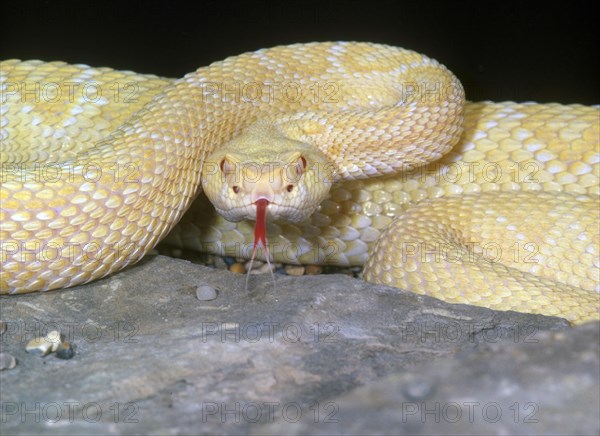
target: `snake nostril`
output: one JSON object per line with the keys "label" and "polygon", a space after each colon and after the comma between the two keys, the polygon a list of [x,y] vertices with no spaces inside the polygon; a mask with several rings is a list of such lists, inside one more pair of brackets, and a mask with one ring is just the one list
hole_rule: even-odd
{"label": "snake nostril", "polygon": [[238,194],[240,190],[241,189],[237,186],[233,186],[232,189],[235,194]]}
{"label": "snake nostril", "polygon": [[292,192],[294,188],[294,185],[290,184],[286,187],[287,192]]}

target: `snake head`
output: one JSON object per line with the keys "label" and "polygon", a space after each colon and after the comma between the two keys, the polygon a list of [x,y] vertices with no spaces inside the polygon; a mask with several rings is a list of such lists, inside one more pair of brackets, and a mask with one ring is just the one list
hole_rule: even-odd
{"label": "snake head", "polygon": [[257,143],[255,136],[250,135],[230,142],[208,157],[204,162],[202,178],[203,189],[219,214],[230,221],[240,221],[245,219],[256,220],[259,199],[267,208],[267,216],[273,219],[300,222],[309,217],[318,207],[328,194],[333,176],[326,156],[312,146],[287,138],[269,137],[267,141],[262,136]]}

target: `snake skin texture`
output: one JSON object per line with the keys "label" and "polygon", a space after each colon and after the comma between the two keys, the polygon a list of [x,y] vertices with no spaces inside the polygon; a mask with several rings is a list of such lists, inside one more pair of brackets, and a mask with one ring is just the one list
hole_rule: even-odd
{"label": "snake skin texture", "polygon": [[[308,168],[328,169],[324,195],[299,197],[301,192],[313,193],[320,178],[305,175],[285,201],[309,215],[283,220],[271,204],[267,230],[270,253],[274,261],[309,264],[365,265],[365,279],[460,303],[566,317],[574,323],[599,318],[599,107],[559,104],[466,102],[459,81],[438,62],[408,50],[368,43],[314,43],[277,47],[233,57],[199,69],[179,80],[58,62],[7,60],[0,64],[2,165],[0,227],[1,253],[0,292],[12,294],[73,286],[103,277],[137,261],[160,241],[169,246],[247,258],[252,253],[253,221],[228,222],[209,206],[200,185],[208,180],[206,167],[226,144],[235,144],[239,152],[264,146],[263,155],[277,157],[272,147],[281,137],[318,151],[325,160],[315,165],[307,151]],[[276,129],[276,136],[260,136],[260,141],[243,138],[259,122]],[[219,184],[217,199],[227,204],[230,191]]]}

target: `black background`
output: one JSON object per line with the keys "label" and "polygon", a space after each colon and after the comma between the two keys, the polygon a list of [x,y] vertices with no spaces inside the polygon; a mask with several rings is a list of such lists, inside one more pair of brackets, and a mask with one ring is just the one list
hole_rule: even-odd
{"label": "black background", "polygon": [[224,57],[269,46],[299,42],[335,40],[354,40],[378,42],[413,49],[435,58],[450,68],[462,80],[470,100],[504,100],[596,104],[600,102],[598,81],[599,69],[597,18],[593,2],[577,1],[550,2],[484,1],[363,1],[261,0],[249,2],[225,1],[168,2],[135,0],[118,2],[55,1],[12,2],[1,6],[1,58],[57,60],[177,77]]}

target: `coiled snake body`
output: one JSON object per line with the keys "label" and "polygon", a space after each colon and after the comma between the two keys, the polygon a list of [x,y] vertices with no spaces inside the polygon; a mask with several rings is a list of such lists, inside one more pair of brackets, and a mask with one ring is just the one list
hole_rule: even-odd
{"label": "coiled snake body", "polygon": [[[8,60],[1,63],[2,173],[0,225],[1,253],[0,292],[19,293],[72,286],[105,276],[135,262],[162,239],[169,245],[243,257],[251,254],[252,241],[268,243],[270,254],[278,262],[365,265],[364,279],[434,296],[447,301],[561,316],[575,322],[599,318],[598,204],[599,186],[599,108],[559,104],[465,102],[460,82],[439,63],[408,50],[367,43],[316,43],[277,47],[226,59],[175,80],[58,62]],[[267,215],[267,231],[252,223],[258,211]],[[205,194],[227,220],[206,206]]]}

